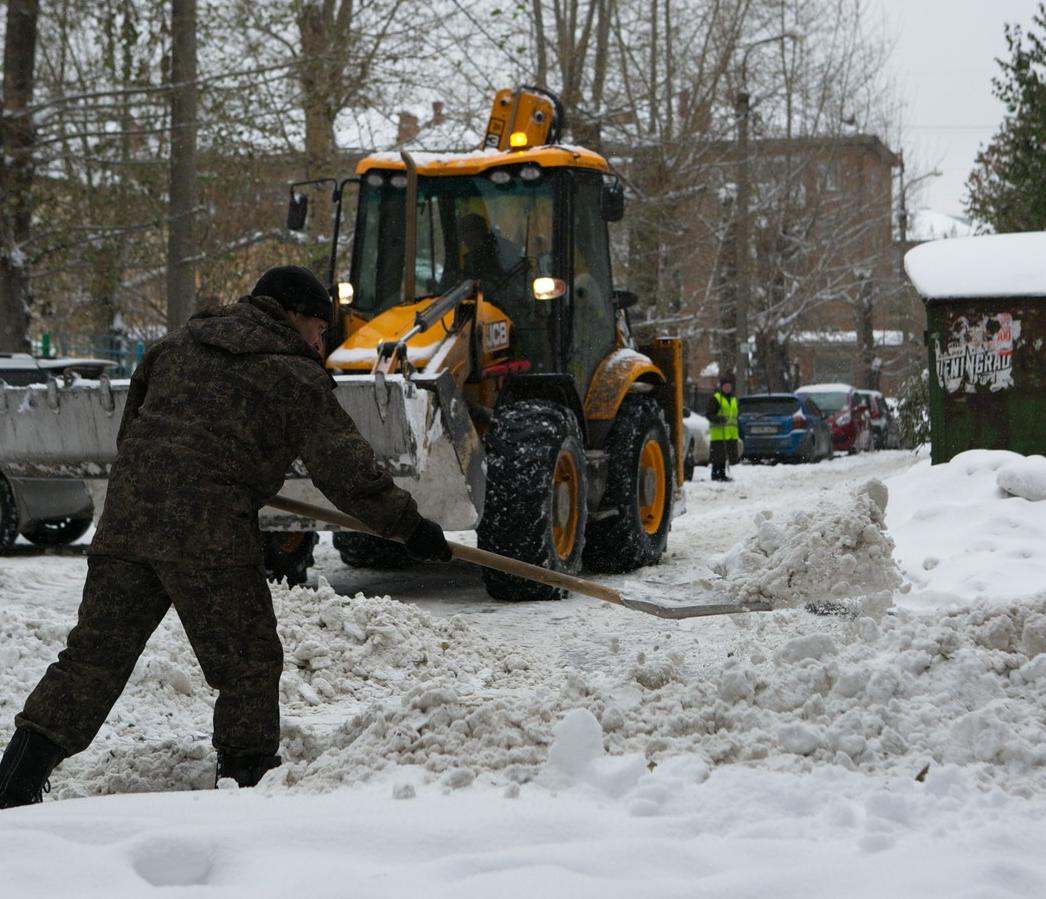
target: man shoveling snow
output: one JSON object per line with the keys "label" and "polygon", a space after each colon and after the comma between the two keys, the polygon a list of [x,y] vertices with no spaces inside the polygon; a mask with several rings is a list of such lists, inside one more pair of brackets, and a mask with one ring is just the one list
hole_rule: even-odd
{"label": "man shoveling snow", "polygon": [[355,515],[381,536],[401,538],[415,559],[448,561],[451,555],[440,526],[420,516],[413,498],[375,465],[373,453],[332,393],[332,380],[322,366],[322,338],[332,311],[327,291],[311,272],[293,265],[266,271],[250,296],[231,306],[202,312],[147,353],[132,379],[104,510],[91,550],[81,606],[66,646],[27,700],[0,765],[0,809],[39,802],[49,775],[60,760],[88,748],[123,689],[146,643],[173,604],[209,684],[218,691],[213,726],[218,778],[231,777],[241,786],[255,786],[267,770],[279,765],[279,682],[284,662],[264,569],[257,510],[278,491],[293,460],[302,458],[314,482],[338,508]]}

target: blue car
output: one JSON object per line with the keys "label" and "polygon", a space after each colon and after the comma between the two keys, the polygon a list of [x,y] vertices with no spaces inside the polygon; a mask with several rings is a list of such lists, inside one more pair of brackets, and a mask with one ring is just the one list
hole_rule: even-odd
{"label": "blue car", "polygon": [[816,462],[833,454],[831,429],[824,415],[811,397],[800,394],[780,393],[748,395],[739,398],[739,427],[744,446],[744,458],[754,461],[770,460],[775,461]]}

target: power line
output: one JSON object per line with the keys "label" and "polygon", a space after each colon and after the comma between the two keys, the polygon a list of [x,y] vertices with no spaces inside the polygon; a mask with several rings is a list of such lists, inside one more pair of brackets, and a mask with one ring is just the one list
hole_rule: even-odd
{"label": "power line", "polygon": [[932,124],[919,124],[909,125],[908,127],[921,130],[969,131],[992,131],[998,127],[998,123],[988,125],[972,124],[954,125]]}

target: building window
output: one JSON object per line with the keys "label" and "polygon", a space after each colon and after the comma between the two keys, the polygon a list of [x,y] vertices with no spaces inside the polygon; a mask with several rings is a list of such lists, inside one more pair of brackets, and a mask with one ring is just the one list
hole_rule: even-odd
{"label": "building window", "polygon": [[835,162],[821,161],[817,163],[817,183],[819,191],[827,193],[839,191],[840,188],[838,176],[838,172]]}

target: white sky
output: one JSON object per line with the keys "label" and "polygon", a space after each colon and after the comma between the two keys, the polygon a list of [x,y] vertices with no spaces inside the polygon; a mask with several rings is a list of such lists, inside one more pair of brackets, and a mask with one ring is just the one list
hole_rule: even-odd
{"label": "white sky", "polygon": [[1038,6],[1037,0],[870,0],[873,10],[877,4],[886,20],[888,33],[896,38],[891,70],[906,107],[904,117],[906,162],[910,175],[937,169],[942,176],[927,179],[917,203],[953,215],[962,215],[963,190],[979,146],[991,138],[1005,111],[991,93],[991,78],[1000,71],[994,59],[1007,56],[1003,24],[1014,21],[1027,28]]}

